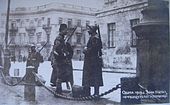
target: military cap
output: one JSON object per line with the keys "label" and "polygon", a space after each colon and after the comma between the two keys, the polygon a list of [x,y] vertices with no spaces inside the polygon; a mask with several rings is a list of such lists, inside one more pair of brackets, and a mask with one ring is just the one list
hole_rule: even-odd
{"label": "military cap", "polygon": [[33,44],[30,44],[31,49],[32,48],[33,48],[37,47]]}
{"label": "military cap", "polygon": [[95,31],[95,34],[98,28],[97,26],[89,26],[88,24],[89,30],[88,32],[90,33],[94,33]]}
{"label": "military cap", "polygon": [[59,30],[60,32],[68,27],[67,26],[66,24],[65,24],[60,24]]}

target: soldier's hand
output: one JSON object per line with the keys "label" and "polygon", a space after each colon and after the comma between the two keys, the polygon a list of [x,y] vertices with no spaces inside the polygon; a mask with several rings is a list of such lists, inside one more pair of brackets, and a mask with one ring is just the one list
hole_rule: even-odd
{"label": "soldier's hand", "polygon": [[87,47],[84,47],[83,53],[85,54],[87,51]]}

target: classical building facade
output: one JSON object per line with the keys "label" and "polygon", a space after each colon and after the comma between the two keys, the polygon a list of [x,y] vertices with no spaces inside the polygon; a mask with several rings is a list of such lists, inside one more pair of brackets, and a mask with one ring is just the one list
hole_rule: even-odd
{"label": "classical building facade", "polygon": [[[48,59],[49,53],[53,44],[55,38],[58,34],[58,30],[60,23],[67,23],[69,28],[73,28],[76,26],[78,26],[73,36],[70,41],[71,44],[74,48],[74,59],[80,60],[84,58],[83,57],[82,51],[87,42],[89,35],[87,34],[86,25],[88,24],[92,25],[97,24],[100,26],[100,31],[103,44],[103,58],[105,67],[119,68],[123,68],[136,69],[136,36],[132,28],[133,26],[137,24],[141,21],[142,17],[141,11],[148,5],[148,0],[104,0],[104,5],[102,9],[98,12],[96,9],[79,6],[66,4],[60,4],[56,3],[44,5],[28,8],[21,7],[11,10],[10,16],[9,45],[11,51],[13,55],[15,55],[18,60],[24,56],[27,57],[29,44],[36,44],[40,49],[45,43],[46,45],[41,52],[46,60]],[[0,42],[2,45],[4,41],[3,41],[5,33],[4,29],[5,25],[5,19],[1,19],[1,29],[0,35],[2,38]],[[167,4],[168,6],[168,0],[165,0]],[[5,17],[5,14],[2,14],[2,17]]]}
{"label": "classical building facade", "polygon": [[132,30],[132,27],[136,24],[140,22],[141,16],[141,10],[145,7],[147,6],[147,0],[105,0],[105,4],[104,9],[97,13],[97,19],[99,23],[98,23],[100,26],[103,43],[103,58],[105,62],[105,66],[107,67],[122,68],[131,68],[135,69],[136,65],[136,38],[135,34]]}
{"label": "classical building facade", "polygon": [[[73,5],[60,3],[52,3],[50,4],[42,5],[40,6],[27,8],[23,7],[19,7],[14,9],[11,9],[10,13],[9,22],[9,29],[8,46],[10,49],[12,57],[15,57],[17,61],[21,61],[24,59],[22,58],[27,58],[29,50],[30,44],[35,44],[39,50],[44,46],[43,50],[41,50],[42,55],[43,55],[45,60],[47,60],[50,54],[51,49],[54,41],[59,32],[59,27],[61,23],[63,23],[67,24],[70,29],[77,27],[77,28],[74,34],[70,40],[71,44],[74,48],[74,59],[82,59],[83,57],[82,51],[86,43],[88,37],[86,27],[87,24],[95,24],[96,22],[96,16],[95,18],[96,9]],[[1,15],[2,19],[1,20],[1,30],[0,34],[2,38],[0,41],[1,45],[3,45],[5,34],[5,23],[6,15],[5,13]]]}

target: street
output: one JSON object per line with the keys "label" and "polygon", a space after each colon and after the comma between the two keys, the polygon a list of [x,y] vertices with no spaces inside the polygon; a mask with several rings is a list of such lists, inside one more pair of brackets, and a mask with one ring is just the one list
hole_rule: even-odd
{"label": "street", "polygon": [[[103,78],[104,86],[100,88],[100,93],[102,93],[110,89],[120,83],[120,78],[123,77],[130,77],[135,76],[135,74],[121,73],[111,73],[103,72]],[[50,84],[50,78],[52,70],[50,63],[51,62],[45,61],[47,62],[42,63],[39,68],[38,74],[42,75],[43,79],[46,81],[46,85],[49,86]],[[82,72],[81,70],[83,66],[83,62],[81,61],[73,61],[73,68],[76,69],[80,69],[80,71],[73,70],[75,71],[73,73],[74,77],[74,85],[78,85],[81,86],[82,82]],[[25,70],[26,66],[25,66],[26,64],[22,62],[23,63],[15,62],[17,63],[12,63],[12,65],[10,71],[10,75],[13,76],[14,76],[14,71],[15,69],[19,69],[19,76],[21,76],[21,77],[25,75]],[[120,89],[117,90],[103,97],[104,98],[106,98],[112,101],[119,102],[120,102]],[[63,85],[63,89],[66,89],[66,87],[64,83],[61,85]],[[136,70],[128,70],[133,72]],[[93,92],[93,87],[92,89],[92,94]],[[109,72],[109,69],[108,70]]]}

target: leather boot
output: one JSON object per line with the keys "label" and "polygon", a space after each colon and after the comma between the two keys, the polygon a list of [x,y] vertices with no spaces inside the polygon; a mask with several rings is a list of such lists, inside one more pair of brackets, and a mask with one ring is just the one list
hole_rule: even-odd
{"label": "leather boot", "polygon": [[62,82],[58,81],[56,83],[56,93],[61,94],[62,94],[62,88],[61,83]]}
{"label": "leather boot", "polygon": [[90,87],[84,87],[84,95],[86,96],[90,96],[91,95],[90,92],[91,91]]}

